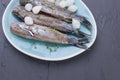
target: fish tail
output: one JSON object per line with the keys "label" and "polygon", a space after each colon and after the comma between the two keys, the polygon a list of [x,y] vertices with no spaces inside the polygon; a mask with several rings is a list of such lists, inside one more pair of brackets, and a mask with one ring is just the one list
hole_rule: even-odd
{"label": "fish tail", "polygon": [[79,41],[76,43],[75,42],[75,46],[83,49],[87,49],[88,47],[84,44],[89,43],[89,40],[85,38],[81,38],[77,40]]}
{"label": "fish tail", "polygon": [[83,38],[90,39],[90,36],[92,36],[83,32],[78,29],[77,29],[74,31],[76,35]]}
{"label": "fish tail", "polygon": [[87,46],[85,44],[89,42],[88,39],[82,38],[78,39],[76,38],[70,37],[68,42],[70,43],[68,44],[71,44],[75,46],[83,49],[87,49]]}
{"label": "fish tail", "polygon": [[88,30],[92,31],[92,23],[91,25],[90,21],[88,21],[86,17],[80,16],[76,16],[76,18],[80,20],[81,24],[85,25],[87,29],[90,29]]}
{"label": "fish tail", "polygon": [[89,48],[84,44],[75,44],[75,46],[86,50],[87,49]]}
{"label": "fish tail", "polygon": [[85,21],[82,22],[91,32],[92,28],[92,24],[86,19],[83,20]]}

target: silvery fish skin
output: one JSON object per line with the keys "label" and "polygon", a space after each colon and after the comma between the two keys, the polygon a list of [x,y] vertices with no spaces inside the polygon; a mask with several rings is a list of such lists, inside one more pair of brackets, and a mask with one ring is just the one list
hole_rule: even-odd
{"label": "silvery fish skin", "polygon": [[57,19],[49,16],[41,13],[42,14],[36,15],[31,12],[26,11],[24,7],[22,6],[18,6],[14,8],[13,10],[13,14],[17,15],[17,16],[23,20],[24,20],[25,17],[28,16],[32,17],[35,24],[41,25],[45,25],[45,26],[53,28],[62,32],[65,32],[75,34],[80,37],[86,37],[87,39],[88,35],[84,33],[79,30],[72,29],[74,28],[69,24],[63,21]]}
{"label": "silvery fish skin", "polygon": [[61,33],[60,32],[50,28],[43,26],[39,25],[35,25],[35,24],[31,26],[27,26],[25,23],[21,22],[15,22],[11,24],[10,29],[12,33],[18,36],[20,36],[24,38],[36,40],[47,42],[56,43],[63,44],[67,44],[76,46],[80,48],[86,49],[88,48],[84,45],[84,41],[82,39],[80,40],[76,39],[78,38],[71,37],[65,34]]}
{"label": "silvery fish skin", "polygon": [[85,25],[86,25],[86,29],[87,28],[90,30],[92,30],[92,26],[90,22],[83,16],[75,14],[74,13],[69,11],[66,9],[60,8],[62,7],[57,6],[53,3],[51,3],[46,0],[20,0],[20,4],[24,6],[25,4],[30,3],[35,6],[37,5],[41,5],[42,7],[41,12],[45,13],[52,16],[65,21],[68,22],[72,22],[72,18],[74,18],[78,20]]}

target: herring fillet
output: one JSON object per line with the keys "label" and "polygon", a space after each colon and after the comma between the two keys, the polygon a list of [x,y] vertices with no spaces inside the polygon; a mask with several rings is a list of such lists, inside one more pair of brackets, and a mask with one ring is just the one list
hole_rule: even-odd
{"label": "herring fillet", "polygon": [[67,22],[72,22],[72,18],[78,19],[79,21],[85,25],[86,25],[86,29],[87,28],[91,31],[92,30],[92,26],[90,22],[86,19],[86,17],[80,15],[74,14],[74,13],[69,11],[66,9],[60,8],[62,7],[57,6],[53,3],[51,3],[46,0],[20,0],[20,4],[24,6],[25,4],[30,3],[35,6],[40,5],[42,6],[41,12],[45,13],[54,17],[58,18]]}
{"label": "herring fillet", "polygon": [[[76,38],[72,37],[69,36],[53,29],[43,26],[34,24],[35,25],[29,26],[28,27],[25,23],[21,22],[15,22],[11,24],[10,29],[12,33],[18,36],[20,36],[24,38],[36,40],[47,42],[56,43],[63,44],[67,44],[76,46],[80,48],[87,49],[86,45],[84,45],[84,41],[82,39],[80,40]],[[31,31],[31,34],[34,34],[32,35],[31,36],[29,31]]]}
{"label": "herring fillet", "polygon": [[27,16],[31,16],[29,17],[33,18],[34,23],[40,25],[44,25],[48,27],[50,27],[54,29],[58,30],[62,32],[68,32],[66,33],[76,34],[77,36],[89,38],[87,37],[90,36],[84,33],[79,30],[80,31],[73,29],[73,27],[71,25],[65,22],[58,19],[52,17],[48,15],[46,15],[42,13],[38,15],[36,15],[31,12],[26,11],[24,7],[22,6],[18,6],[14,8],[12,12],[13,12],[13,14],[17,15],[17,16],[23,20],[25,20],[23,19]]}

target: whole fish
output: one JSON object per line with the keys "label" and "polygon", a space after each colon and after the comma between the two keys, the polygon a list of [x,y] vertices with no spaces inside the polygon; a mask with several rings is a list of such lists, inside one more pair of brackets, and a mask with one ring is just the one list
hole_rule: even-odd
{"label": "whole fish", "polygon": [[82,24],[86,25],[86,26],[91,32],[92,27],[91,23],[86,19],[86,17],[79,15],[72,13],[74,12],[69,11],[66,9],[64,9],[58,6],[53,3],[50,2],[46,0],[20,0],[20,4],[24,6],[25,4],[30,3],[34,6],[40,5],[41,6],[42,6],[41,12],[45,13],[52,16],[65,21],[68,22],[72,22],[72,20],[73,18],[79,20]]}
{"label": "whole fish", "polygon": [[71,37],[67,35],[53,29],[43,26],[34,24],[35,25],[29,26],[22,22],[14,22],[16,23],[12,23],[10,27],[12,33],[16,34],[15,35],[23,37],[29,39],[37,40],[47,42],[62,44],[67,44],[76,46],[80,48],[87,49],[86,45],[83,44],[87,42],[86,41],[81,39],[76,39],[78,38]]}
{"label": "whole fish", "polygon": [[31,12],[29,12],[26,10],[25,9],[23,6],[18,6],[13,9],[13,14],[17,15],[17,16],[23,20],[24,20],[25,17],[28,16],[32,18],[35,24],[41,25],[45,25],[45,26],[53,28],[62,32],[65,32],[75,34],[81,37],[86,37],[87,38],[90,36],[86,34],[87,33],[82,32],[79,30],[75,29],[69,24],[65,22],[52,17],[41,13],[42,14],[36,15]]}

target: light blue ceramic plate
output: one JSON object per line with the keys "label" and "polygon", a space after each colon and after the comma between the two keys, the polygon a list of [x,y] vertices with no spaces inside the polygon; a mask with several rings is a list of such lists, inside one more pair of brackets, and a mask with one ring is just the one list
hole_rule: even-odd
{"label": "light blue ceramic plate", "polygon": [[[48,45],[52,47],[56,46],[55,45],[55,44],[46,43],[38,41],[30,40],[19,37],[15,35],[10,32],[10,25],[12,22],[16,22],[20,20],[17,18],[11,13],[14,7],[18,5],[19,5],[19,0],[11,0],[11,1],[7,7],[3,16],[2,24],[3,26],[3,30],[6,37],[9,42],[18,50],[25,54],[35,58],[49,61],[58,61],[68,59],[84,52],[86,50],[78,48],[73,46],[63,45],[59,45],[59,49],[58,47],[57,51],[51,52],[46,47],[46,45]],[[83,15],[83,16],[87,17],[87,19],[91,22],[93,26],[92,37],[91,42],[86,45],[89,47],[91,47],[93,44],[96,38],[97,34],[97,30],[96,23],[92,14],[85,4],[80,0],[76,0],[75,4],[79,7],[77,14]],[[84,32],[89,33],[89,32],[86,28],[85,29],[83,25],[81,29]]]}

